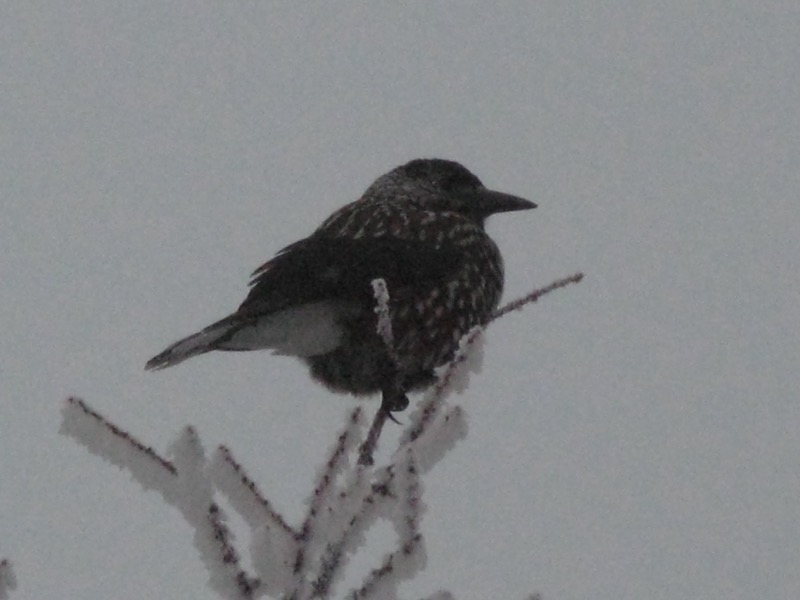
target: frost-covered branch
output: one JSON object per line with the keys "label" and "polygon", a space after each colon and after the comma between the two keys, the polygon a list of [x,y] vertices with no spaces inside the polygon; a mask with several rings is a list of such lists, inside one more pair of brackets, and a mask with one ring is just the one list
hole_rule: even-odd
{"label": "frost-covered branch", "polygon": [[380,436],[386,421],[390,419],[394,420],[391,414],[393,410],[403,410],[408,404],[408,400],[402,385],[402,364],[395,345],[389,305],[390,299],[387,285],[384,279],[378,278],[371,282],[376,303],[375,309],[377,333],[383,342],[388,356],[393,365],[395,372],[395,381],[391,391],[382,389],[382,402],[374,417],[365,439],[359,450],[359,464],[369,466],[373,464],[373,456]]}
{"label": "frost-covered branch", "polygon": [[[452,361],[437,372],[437,380],[414,409],[388,463],[377,468],[362,461],[366,427],[362,408],[351,411],[316,476],[305,515],[298,525],[289,524],[226,446],[219,446],[209,459],[194,428],[186,427],[169,446],[165,457],[79,399],[69,398],[63,408],[62,433],[75,439],[88,450],[131,474],[145,489],[157,491],[194,529],[194,543],[209,574],[209,585],[222,598],[239,600],[266,597],[300,600],[330,598],[342,582],[349,560],[362,548],[366,532],[380,520],[390,522],[397,536],[394,545],[375,565],[362,581],[344,596],[351,599],[396,599],[398,585],[425,567],[426,559],[421,523],[424,512],[422,478],[468,431],[463,409],[446,404],[451,392],[465,389],[470,371],[480,369],[483,327],[475,327],[464,336]],[[377,282],[375,286],[379,331],[388,348],[392,343],[391,323],[388,318],[388,291]],[[540,298],[544,294],[581,280],[581,273],[534,292],[496,311],[493,320]],[[235,540],[227,524],[227,516],[219,502],[224,498],[248,528],[249,544]],[[0,600],[16,585],[9,563],[0,561]],[[453,600],[450,592],[438,591],[426,600]],[[244,567],[242,557],[247,551],[252,572]]]}
{"label": "frost-covered branch", "polygon": [[522,308],[526,305],[537,301],[543,296],[571,284],[577,284],[583,279],[584,274],[579,272],[565,278],[556,281],[542,288],[537,289],[522,297],[508,303],[502,307],[496,310],[492,316],[491,321],[497,320],[508,313]]}
{"label": "frost-covered branch", "polygon": [[[379,563],[360,587],[348,595],[354,598],[387,598],[402,580],[411,576],[424,564],[420,526],[422,516],[421,485],[414,446],[406,444],[389,465],[379,469],[353,465],[364,428],[361,408],[352,412],[316,479],[306,515],[298,527],[291,526],[268,501],[227,447],[220,447],[209,461],[193,428],[185,428],[171,445],[166,459],[78,399],[70,398],[64,406],[61,431],[128,472],[145,488],[155,490],[195,528],[195,544],[210,575],[210,586],[223,598],[238,599],[268,596],[299,599],[329,598],[342,578],[347,561],[362,545],[365,533],[380,517],[391,521],[397,533],[397,547]],[[224,496],[250,529],[250,557],[256,573],[248,574],[241,565],[241,548],[233,538],[226,524],[227,517],[214,496]],[[448,425],[439,434],[454,437],[464,433]]]}
{"label": "frost-covered branch", "polygon": [[377,316],[377,332],[385,346],[390,358],[396,367],[400,367],[400,360],[395,347],[393,331],[389,305],[390,299],[388,288],[384,279],[378,278],[371,282],[376,303],[375,312]]}

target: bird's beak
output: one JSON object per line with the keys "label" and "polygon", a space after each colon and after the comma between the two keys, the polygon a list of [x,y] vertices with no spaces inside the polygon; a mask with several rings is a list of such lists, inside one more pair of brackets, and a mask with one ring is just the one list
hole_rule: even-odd
{"label": "bird's beak", "polygon": [[508,194],[488,189],[479,191],[480,203],[486,214],[490,214],[502,212],[507,212],[537,208],[536,204],[528,200]]}

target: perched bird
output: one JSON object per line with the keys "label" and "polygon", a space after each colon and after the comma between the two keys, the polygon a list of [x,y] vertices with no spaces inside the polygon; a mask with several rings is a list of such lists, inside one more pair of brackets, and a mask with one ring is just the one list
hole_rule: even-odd
{"label": "perched bird", "polygon": [[[310,236],[286,247],[252,274],[251,290],[236,312],[167,348],[145,364],[148,370],[167,368],[194,356],[214,350],[235,351],[270,349],[275,353],[299,357],[310,366],[311,375],[331,389],[359,395],[381,392],[388,410],[402,410],[408,403],[405,393],[434,383],[434,369],[452,358],[462,335],[478,324],[485,324],[498,304],[503,288],[503,263],[498,248],[484,230],[486,218],[495,213],[535,208],[534,202],[487,189],[476,176],[457,162],[439,159],[415,159],[380,176],[357,201],[345,205],[326,219]],[[376,330],[376,303],[371,282],[381,277],[387,284],[395,352],[390,353]]]}

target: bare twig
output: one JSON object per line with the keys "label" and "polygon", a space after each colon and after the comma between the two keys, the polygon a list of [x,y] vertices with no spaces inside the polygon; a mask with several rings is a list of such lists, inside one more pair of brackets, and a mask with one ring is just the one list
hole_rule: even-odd
{"label": "bare twig", "polygon": [[[253,528],[263,525],[265,521],[273,523],[278,528],[296,539],[301,533],[289,525],[261,492],[254,481],[247,474],[243,466],[233,458],[231,451],[225,446],[220,445],[214,458],[215,468],[212,469],[212,477],[219,490],[225,494],[235,509],[246,521]],[[246,489],[247,493],[242,495],[242,489]]]}
{"label": "bare twig", "polygon": [[579,283],[585,276],[580,272],[568,277],[558,280],[543,288],[537,289],[522,297],[508,303],[494,312],[489,322],[496,320],[508,313],[517,310],[530,303],[536,302],[541,297],[551,292],[571,284]]}
{"label": "bare twig", "polygon": [[[213,538],[218,547],[219,562],[230,569],[240,596],[243,600],[248,600],[255,597],[255,593],[261,584],[257,578],[250,577],[240,566],[240,559],[233,542],[229,528],[224,524],[222,512],[217,504],[213,503],[208,507],[207,518],[207,523],[213,534]],[[211,570],[212,575],[218,571]]]}
{"label": "bare twig", "polygon": [[371,282],[376,302],[375,312],[377,316],[377,332],[383,342],[389,357],[393,364],[395,372],[395,382],[391,389],[382,389],[382,402],[374,418],[364,442],[360,447],[358,465],[367,466],[374,464],[373,456],[384,425],[387,419],[392,419],[392,411],[403,409],[408,402],[401,384],[402,365],[395,346],[389,308],[390,296],[385,280],[378,278]]}
{"label": "bare twig", "polygon": [[396,369],[400,369],[401,363],[395,347],[392,324],[389,307],[390,297],[387,285],[384,279],[378,278],[371,282],[376,303],[374,310],[377,316],[377,332],[384,343],[388,354]]}
{"label": "bare twig", "polygon": [[358,464],[364,466],[369,466],[375,463],[373,456],[379,438],[386,420],[391,417],[391,413],[383,403],[382,403],[375,415],[365,440],[359,450],[359,455]]}

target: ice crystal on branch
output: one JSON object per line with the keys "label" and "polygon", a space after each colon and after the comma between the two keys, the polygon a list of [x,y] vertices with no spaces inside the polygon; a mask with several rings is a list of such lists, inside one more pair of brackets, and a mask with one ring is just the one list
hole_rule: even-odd
{"label": "ice crystal on branch", "polygon": [[377,316],[377,333],[383,342],[392,361],[397,368],[401,367],[394,343],[394,338],[389,306],[390,299],[388,289],[385,280],[379,278],[372,281],[371,283],[376,301],[375,312]]}

